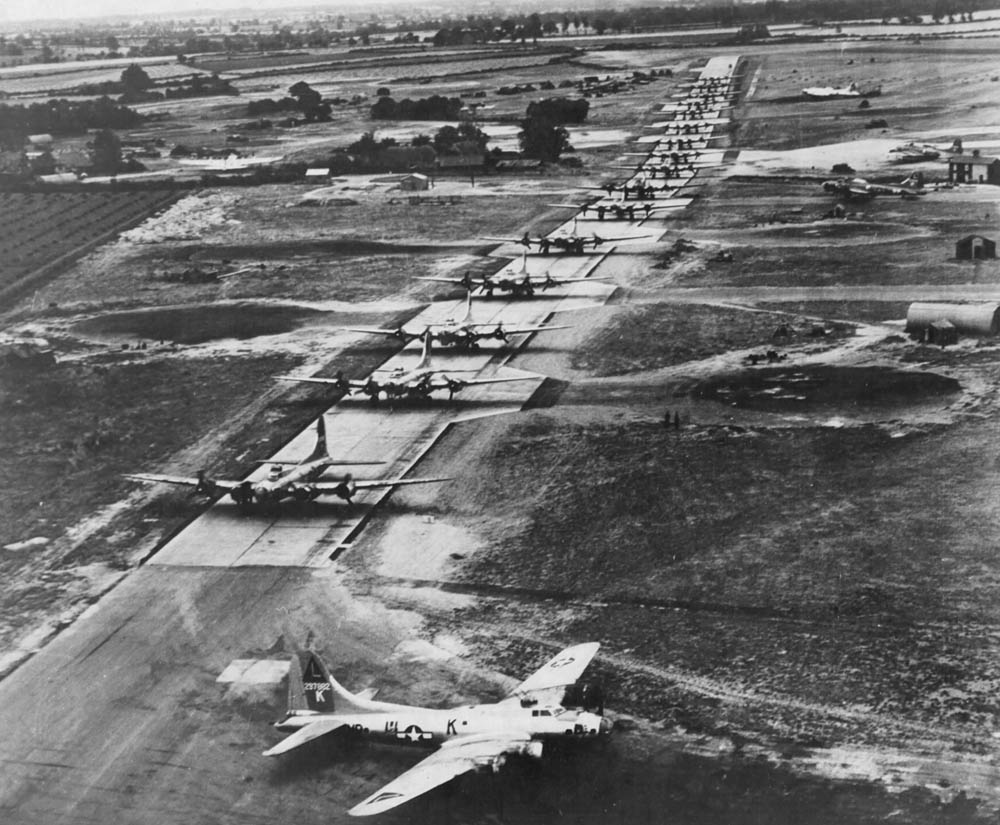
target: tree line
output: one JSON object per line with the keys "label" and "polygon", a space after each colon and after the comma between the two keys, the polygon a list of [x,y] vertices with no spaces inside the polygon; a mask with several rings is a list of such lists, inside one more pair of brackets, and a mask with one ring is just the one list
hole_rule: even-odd
{"label": "tree line", "polygon": [[919,22],[918,17],[925,16],[937,22],[971,20],[973,13],[994,7],[990,0],[767,0],[761,3],[716,2],[696,5],[669,5],[631,8],[623,10],[611,7],[585,11],[553,11],[503,17],[494,15],[469,15],[461,19],[443,17],[428,24],[437,31],[434,40],[435,45],[452,45],[508,39],[521,40],[563,35],[650,30],[665,30],[695,26],[811,22],[859,19],[878,19],[888,22]]}
{"label": "tree line", "polygon": [[72,135],[83,134],[92,129],[124,129],[136,127],[143,119],[139,113],[104,96],[95,100],[73,101],[58,99],[26,105],[0,103],[0,141],[7,149],[21,149],[27,136],[33,134]]}

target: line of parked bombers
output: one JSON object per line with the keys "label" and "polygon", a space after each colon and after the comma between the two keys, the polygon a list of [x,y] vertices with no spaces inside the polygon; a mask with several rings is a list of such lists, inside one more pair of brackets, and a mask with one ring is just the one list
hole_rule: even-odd
{"label": "line of parked bombers", "polygon": [[[375,700],[375,689],[351,692],[337,681],[315,651],[293,655],[288,678],[288,711],[274,726],[287,736],[263,753],[273,758],[326,735],[363,736],[386,742],[436,748],[430,754],[347,811],[354,816],[378,814],[409,801],[471,770],[499,770],[511,756],[540,758],[548,744],[603,741],[614,727],[604,713],[604,695],[599,686],[579,681],[600,648],[598,642],[588,642],[564,648],[498,702],[443,709],[419,707]],[[498,288],[516,295],[532,295],[535,289],[582,279],[553,279],[532,283],[525,271],[523,278],[495,279],[459,279],[468,288],[463,317],[410,329],[351,328],[360,332],[387,335],[408,342],[418,339],[423,343],[420,361],[414,368],[354,381],[339,374],[333,378],[284,378],[332,385],[344,393],[365,393],[374,401],[383,393],[388,399],[423,398],[440,389],[450,395],[469,385],[525,380],[521,377],[461,378],[430,366],[433,342],[472,350],[484,337],[507,341],[509,336],[561,328],[547,325],[507,326],[502,323],[478,324],[471,322],[473,289],[489,293]],[[272,505],[285,498],[307,501],[328,493],[350,502],[357,489],[443,482],[444,478],[353,480],[349,474],[333,481],[324,475],[330,466],[357,463],[335,459],[327,448],[325,416],[317,420],[315,448],[305,460],[287,469],[275,463],[262,478],[237,481],[208,479],[203,472],[192,478],[145,474],[128,476],[141,481],[183,484],[212,497],[227,494],[240,505]],[[703,78],[696,83],[689,99],[722,94],[730,88],[728,78]],[[702,107],[687,105],[679,116],[701,114]],[[606,239],[587,237],[583,245],[596,247]],[[529,249],[541,240],[512,239]],[[577,251],[580,245],[570,242],[565,250]]]}

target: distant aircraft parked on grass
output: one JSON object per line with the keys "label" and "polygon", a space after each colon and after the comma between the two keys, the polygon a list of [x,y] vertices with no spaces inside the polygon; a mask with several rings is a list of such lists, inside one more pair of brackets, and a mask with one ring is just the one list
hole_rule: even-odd
{"label": "distant aircraft parked on grass", "polygon": [[939,158],[941,154],[960,154],[964,151],[961,139],[956,139],[950,146],[944,147],[935,146],[930,144],[910,142],[894,147],[888,151],[888,160],[895,164],[904,164],[935,160]]}
{"label": "distant aircraft parked on grass", "polygon": [[872,183],[863,178],[843,178],[825,181],[823,185],[824,191],[830,192],[852,199],[869,199],[879,195],[898,195],[904,198],[914,198],[925,195],[934,187],[925,187],[922,173],[918,172],[897,184],[882,184]]}
{"label": "distant aircraft parked on grass", "polygon": [[223,172],[242,171],[272,164],[282,160],[283,156],[257,156],[243,157],[231,152],[231,154],[223,158],[185,159],[178,160],[179,164],[202,169],[208,172]]}
{"label": "distant aircraft parked on grass", "polygon": [[287,497],[299,501],[312,501],[322,495],[334,495],[350,503],[357,490],[443,482],[451,479],[435,478],[356,480],[348,473],[340,480],[324,479],[325,470],[334,465],[378,464],[383,462],[359,462],[336,459],[328,452],[324,416],[319,417],[316,427],[316,444],[311,454],[302,462],[287,469],[280,463],[273,463],[267,478],[256,481],[249,480],[237,481],[211,479],[201,470],[195,478],[153,474],[125,474],[127,478],[149,483],[164,483],[193,487],[193,492],[213,498],[226,493],[240,506],[259,505],[275,505]]}
{"label": "distant aircraft parked on grass", "polygon": [[348,379],[341,372],[332,378],[281,376],[281,380],[285,380],[334,386],[350,395],[361,392],[367,395],[374,404],[383,393],[390,402],[400,399],[427,399],[434,391],[447,390],[450,401],[455,393],[469,386],[503,383],[534,379],[535,375],[479,379],[466,379],[453,377],[455,372],[466,372],[470,370],[445,370],[433,368],[431,361],[432,337],[426,334],[423,338],[423,351],[420,361],[411,369],[400,368],[382,375],[375,373],[366,380]]}
{"label": "distant aircraft parked on grass", "polygon": [[352,816],[365,816],[385,812],[476,768],[498,771],[512,754],[541,758],[547,740],[593,742],[610,733],[613,724],[604,716],[603,693],[597,685],[576,685],[600,647],[593,641],[564,649],[514,689],[508,697],[496,703],[469,705],[448,709],[436,709],[377,701],[369,693],[353,694],[336,681],[316,654],[310,653],[301,667],[297,656],[292,659],[289,674],[289,711],[274,727],[291,734],[263,754],[275,757],[336,730],[402,745],[438,746],[438,749],[348,811]]}

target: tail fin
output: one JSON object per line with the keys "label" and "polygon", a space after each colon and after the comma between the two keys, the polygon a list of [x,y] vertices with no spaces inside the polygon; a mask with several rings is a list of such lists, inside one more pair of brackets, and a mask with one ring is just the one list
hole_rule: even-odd
{"label": "tail fin", "polygon": [[[356,696],[348,691],[331,676],[327,668],[317,654],[309,652],[301,672],[301,692],[305,705],[309,710],[324,713],[342,712],[365,707],[364,698]],[[289,700],[290,708],[292,703],[293,676],[290,672],[289,685]]]}
{"label": "tail fin", "polygon": [[305,460],[307,462],[327,458],[329,455],[326,436],[325,417],[321,414],[317,420],[316,431],[316,442],[313,451]]}
{"label": "tail fin", "polygon": [[415,367],[414,370],[425,370],[431,368],[431,360],[432,336],[425,333],[423,336],[423,349],[421,359]]}
{"label": "tail fin", "polygon": [[520,273],[527,273],[527,249],[522,254],[521,266]]}
{"label": "tail fin", "polygon": [[472,309],[472,289],[470,285],[467,291],[465,313],[458,321],[458,323],[463,324],[469,323],[471,319]]}

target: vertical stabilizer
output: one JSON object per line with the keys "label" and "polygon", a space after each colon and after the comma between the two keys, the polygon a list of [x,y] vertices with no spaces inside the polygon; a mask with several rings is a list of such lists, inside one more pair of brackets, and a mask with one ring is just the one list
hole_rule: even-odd
{"label": "vertical stabilizer", "polygon": [[423,348],[422,355],[420,360],[414,369],[416,371],[431,369],[431,362],[432,336],[426,333],[423,336]]}
{"label": "vertical stabilizer", "polygon": [[522,254],[521,266],[520,271],[521,274],[527,274],[527,249]]}
{"label": "vertical stabilizer", "polygon": [[466,324],[471,321],[472,307],[472,288],[470,287],[467,291],[465,312],[463,316],[457,320],[459,324]]}
{"label": "vertical stabilizer", "polygon": [[302,677],[304,694],[308,708],[315,711],[329,713],[368,709],[370,705],[370,700],[353,694],[347,690],[334,679],[326,666],[317,654],[310,652],[302,671]]}
{"label": "vertical stabilizer", "polygon": [[329,455],[326,436],[325,419],[321,414],[317,421],[316,430],[316,442],[312,453],[307,457],[306,462],[318,460],[327,458]]}
{"label": "vertical stabilizer", "polygon": [[[315,654],[309,653],[301,673],[302,692],[306,706],[311,711],[330,713],[335,711],[333,690],[324,665]],[[290,691],[292,684],[290,675]]]}

